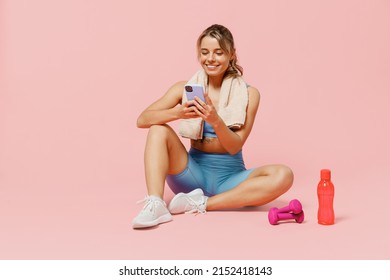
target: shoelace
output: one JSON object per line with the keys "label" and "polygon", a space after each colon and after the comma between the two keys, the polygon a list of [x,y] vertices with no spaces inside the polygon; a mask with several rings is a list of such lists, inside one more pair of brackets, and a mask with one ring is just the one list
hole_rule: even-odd
{"label": "shoelace", "polygon": [[[192,209],[188,211],[185,212],[185,214],[190,214],[195,213],[195,215],[202,214],[206,214],[205,200],[203,196],[201,199],[201,201],[202,202],[198,203],[190,197],[186,197],[186,198]],[[202,206],[204,207],[201,207]]]}
{"label": "shoelace", "polygon": [[[138,204],[145,203],[143,207],[143,211],[147,209],[150,205],[150,209],[149,211],[154,213],[156,208],[158,205],[159,201],[155,199],[153,199],[149,196],[145,196],[145,198],[141,200],[136,202],[136,204]],[[154,205],[151,205],[152,204]]]}

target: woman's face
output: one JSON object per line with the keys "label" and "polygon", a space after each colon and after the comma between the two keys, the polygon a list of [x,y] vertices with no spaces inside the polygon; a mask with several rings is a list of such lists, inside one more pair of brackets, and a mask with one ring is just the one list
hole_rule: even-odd
{"label": "woman's face", "polygon": [[201,65],[205,71],[209,76],[218,76],[222,75],[223,76],[225,72],[229,67],[230,55],[225,52],[220,46],[218,42],[214,37],[207,36],[202,39],[200,46],[199,55],[199,60]]}

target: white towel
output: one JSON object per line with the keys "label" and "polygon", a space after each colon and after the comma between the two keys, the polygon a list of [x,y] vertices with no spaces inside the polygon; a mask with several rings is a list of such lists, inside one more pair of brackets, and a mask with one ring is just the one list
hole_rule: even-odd
{"label": "white towel", "polygon": [[[224,79],[221,87],[218,108],[218,114],[224,122],[229,128],[239,129],[245,122],[247,105],[248,103],[248,92],[247,85],[241,76],[236,77],[229,77]],[[184,119],[180,121],[179,128],[179,134],[184,137],[196,140],[203,138],[203,120],[200,118],[196,118],[192,119]],[[203,69],[197,72],[187,83],[193,83],[202,84],[205,90],[209,78]],[[187,98],[184,89],[182,101],[183,104],[187,102]]]}

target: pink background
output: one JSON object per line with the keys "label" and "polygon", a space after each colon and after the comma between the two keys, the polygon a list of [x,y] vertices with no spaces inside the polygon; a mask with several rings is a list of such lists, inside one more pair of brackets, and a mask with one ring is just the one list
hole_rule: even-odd
{"label": "pink background", "polygon": [[[390,100],[390,5],[388,1],[172,1],[0,0],[0,259],[390,259],[388,210],[390,159],[389,105]],[[134,203],[144,197],[143,152],[147,130],[137,129],[135,124],[138,114],[176,81],[188,79],[199,67],[196,59],[195,42],[201,31],[213,23],[225,24],[234,33],[239,57],[247,82],[261,90],[262,102],[254,130],[244,150],[247,168],[272,163],[286,163],[295,171],[295,182],[292,190],[268,205],[236,211],[219,211],[196,216],[186,215],[175,216],[173,222],[149,230],[133,231],[130,222],[142,207]],[[336,222],[335,226],[319,226],[316,221],[317,202],[316,189],[320,168],[331,168],[336,191],[335,202]],[[299,198],[303,204],[307,219],[303,224],[289,223],[272,226],[268,224],[267,212],[270,207],[284,207],[292,198]],[[172,199],[172,193],[166,188],[166,200]]]}

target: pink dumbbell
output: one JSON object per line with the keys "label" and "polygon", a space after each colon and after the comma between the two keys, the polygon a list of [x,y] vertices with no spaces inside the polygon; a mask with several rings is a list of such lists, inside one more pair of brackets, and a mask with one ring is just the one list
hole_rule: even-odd
{"label": "pink dumbbell", "polygon": [[286,213],[291,212],[295,214],[300,214],[298,213],[302,212],[302,205],[299,200],[295,199],[291,200],[288,206],[278,209],[278,213]]}
{"label": "pink dumbbell", "polygon": [[294,220],[298,223],[302,223],[304,220],[304,213],[302,210],[301,212],[297,214],[293,213],[280,213],[278,208],[274,207],[269,210],[268,217],[270,224],[274,225],[278,224],[279,221],[283,220],[296,219]]}

